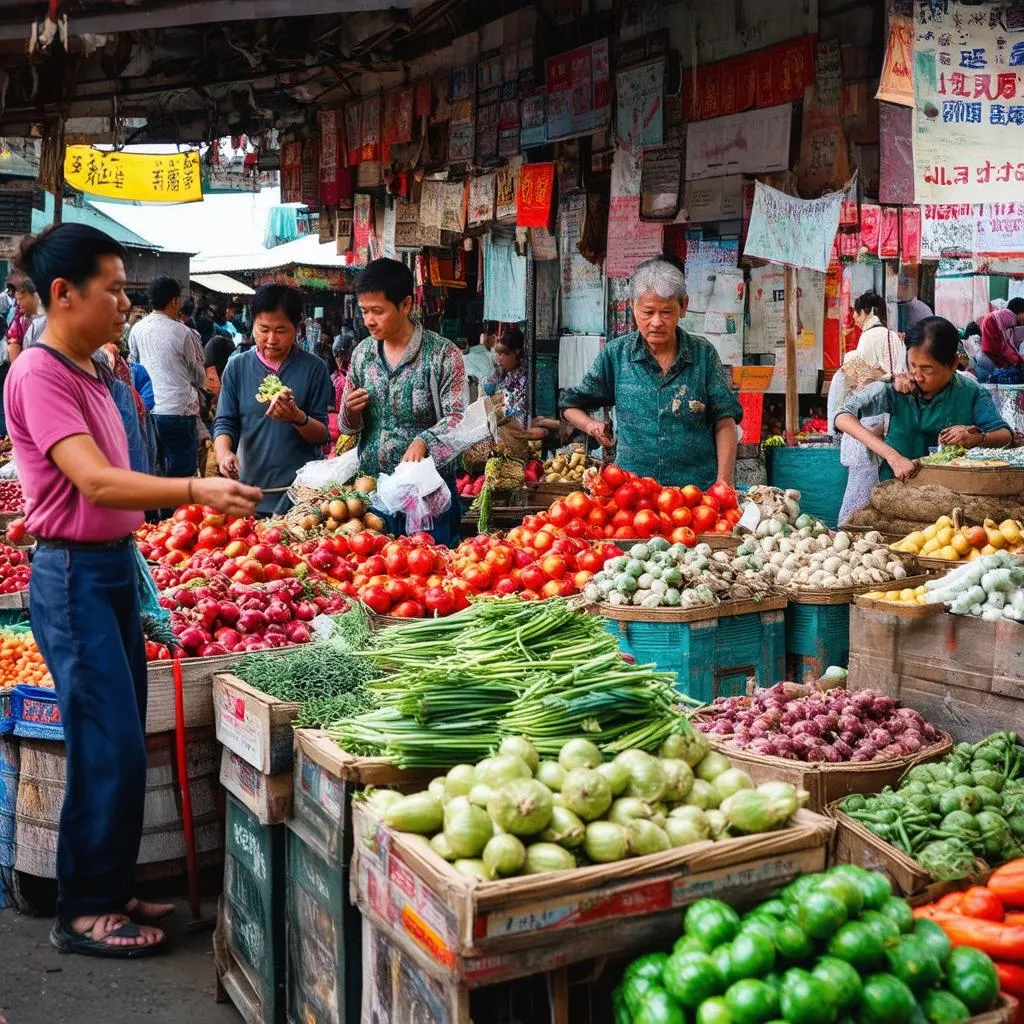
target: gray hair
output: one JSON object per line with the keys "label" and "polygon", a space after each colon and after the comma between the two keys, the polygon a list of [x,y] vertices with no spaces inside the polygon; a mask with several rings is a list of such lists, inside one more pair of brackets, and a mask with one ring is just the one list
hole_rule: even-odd
{"label": "gray hair", "polygon": [[643,295],[653,293],[662,300],[674,299],[683,304],[687,297],[687,293],[684,274],[674,265],[662,259],[652,259],[637,266],[630,279],[630,294],[633,305],[637,304]]}

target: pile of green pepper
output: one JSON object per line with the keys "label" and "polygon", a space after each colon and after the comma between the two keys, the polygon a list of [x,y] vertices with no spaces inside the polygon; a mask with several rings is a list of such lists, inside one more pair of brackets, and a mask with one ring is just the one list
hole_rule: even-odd
{"label": "pile of green pepper", "polygon": [[839,805],[843,812],[910,857],[914,857],[935,880],[956,880],[977,872],[980,859],[992,865],[1022,856],[1021,842],[1024,838],[1024,749],[1014,732],[999,732],[975,744],[959,743],[943,761],[917,765],[908,771],[895,791],[889,786],[873,797],[856,794],[845,798]]}

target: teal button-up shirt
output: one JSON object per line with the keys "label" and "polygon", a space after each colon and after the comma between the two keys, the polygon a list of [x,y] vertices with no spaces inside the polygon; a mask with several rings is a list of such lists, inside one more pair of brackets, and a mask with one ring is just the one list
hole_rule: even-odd
{"label": "teal button-up shirt", "polygon": [[707,340],[677,328],[678,352],[673,364],[664,375],[638,331],[612,340],[604,347],[579,386],[567,391],[560,402],[562,409],[577,408],[591,412],[606,406],[616,407],[616,461],[620,466],[639,475],[652,477],[666,485],[695,484],[704,489],[717,479],[717,453],[715,443],[715,426],[723,417],[741,421],[742,409],[726,378],[717,352]]}

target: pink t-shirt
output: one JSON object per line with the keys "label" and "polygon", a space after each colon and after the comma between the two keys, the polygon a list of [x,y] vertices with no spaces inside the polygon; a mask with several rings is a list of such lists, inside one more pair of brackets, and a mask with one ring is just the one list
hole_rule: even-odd
{"label": "pink t-shirt", "polygon": [[37,346],[26,350],[12,365],[5,384],[4,397],[8,431],[14,445],[19,475],[25,497],[27,531],[38,538],[105,543],[129,535],[144,521],[141,511],[106,509],[91,504],[49,458],[49,451],[60,441],[77,434],[89,435],[114,468],[130,469],[127,438],[119,412],[105,384],[50,350]]}

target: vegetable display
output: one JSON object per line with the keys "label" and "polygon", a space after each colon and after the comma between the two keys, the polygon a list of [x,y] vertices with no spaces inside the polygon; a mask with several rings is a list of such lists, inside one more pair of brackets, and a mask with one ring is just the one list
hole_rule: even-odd
{"label": "vegetable display", "polygon": [[541,477],[541,483],[572,483],[581,484],[584,479],[584,474],[587,467],[587,456],[585,450],[577,449],[557,454],[544,462]]}
{"label": "vegetable display", "polygon": [[873,600],[900,606],[922,606],[928,603],[926,599],[930,592],[925,584],[912,588],[904,588],[900,590],[876,591],[867,592],[862,596]]}
{"label": "vegetable display", "polygon": [[655,756],[639,749],[626,749],[609,761],[589,739],[572,738],[550,759],[542,761],[536,746],[522,736],[506,736],[492,755],[475,764],[461,763],[431,782],[427,791],[405,796],[384,790],[368,797],[390,828],[429,839],[431,849],[464,875],[485,881],[518,875],[571,869],[591,864],[605,864],[707,841],[765,832],[787,825],[807,797],[789,783],[765,783],[755,789],[751,780],[694,734],[669,736]]}
{"label": "vegetable display", "polygon": [[790,533],[795,530],[811,530],[806,536],[817,536],[827,532],[825,524],[802,512],[800,506],[801,493],[794,489],[785,489],[764,485],[759,485],[749,489],[743,496],[742,512],[746,513],[751,504],[757,508],[760,518],[750,531],[757,537]]}
{"label": "vegetable display", "polygon": [[371,485],[370,492],[350,486],[344,487],[334,486],[323,488],[313,499],[297,502],[281,520],[269,520],[266,525],[272,528],[276,526],[289,536],[301,541],[316,535],[340,533],[348,535],[365,530],[383,531],[384,521],[370,510],[369,495],[375,488],[375,482],[370,478],[360,478],[359,484],[368,479]]}
{"label": "vegetable display", "polygon": [[946,446],[940,446],[940,450],[923,457],[919,460],[922,465],[947,465],[957,460],[966,455],[967,451],[964,447],[957,445],[950,445]]}
{"label": "vegetable display", "polygon": [[27,629],[17,628],[0,631],[0,688],[23,684],[49,688],[53,688],[54,683],[32,634]]}
{"label": "vegetable display", "polygon": [[230,518],[210,507],[189,503],[176,509],[171,519],[154,524],[145,524],[136,531],[135,537],[139,550],[147,561],[173,566],[184,564],[195,551],[224,550],[225,558],[235,558],[247,555],[250,547],[260,543],[255,520]]}
{"label": "vegetable display", "polygon": [[610,559],[583,590],[587,600],[606,602],[615,606],[632,605],[644,608],[674,608],[691,609],[716,605],[723,601],[742,601],[757,600],[772,593],[770,578],[745,560],[703,544],[691,549],[682,544],[670,545],[663,537],[654,537],[645,543],[634,545],[626,555]]}
{"label": "vegetable display", "polygon": [[908,771],[895,791],[888,787],[874,796],[851,795],[840,802],[839,807],[848,816],[917,861],[935,880],[949,881],[974,875],[986,865],[999,864],[1022,855],[1020,843],[1024,836],[1024,749],[1013,732],[1000,732],[974,744],[959,743],[942,761],[916,765]]}
{"label": "vegetable display", "polygon": [[795,590],[811,588],[837,589],[883,583],[907,578],[907,571],[900,559],[887,549],[880,534],[870,532],[859,538],[841,531],[833,535],[806,526],[788,535],[781,536],[770,532],[767,536],[747,538],[736,552],[738,557],[747,560],[746,564],[757,571],[763,569],[778,586]]}
{"label": "vegetable display", "polygon": [[262,403],[269,403],[276,396],[284,392],[290,393],[291,389],[286,386],[275,374],[267,374],[262,380],[255,396],[256,400]]}
{"label": "vegetable display", "polygon": [[[606,465],[598,472],[587,473],[585,491],[577,491],[553,502],[547,512],[524,518],[522,529],[532,534],[543,529],[561,530],[570,537],[598,539],[642,539],[662,535],[674,543],[696,545],[699,533],[729,534],[740,517],[736,492],[725,484],[716,483],[705,493],[695,486],[664,487],[655,480],[636,476],[615,465]],[[508,538],[514,543],[519,543],[512,530]]]}
{"label": "vegetable display", "polygon": [[915,710],[901,706],[899,701],[871,690],[849,691],[839,688],[807,695],[804,688],[781,682],[769,688],[756,688],[750,696],[719,698],[691,719],[693,725],[710,735],[727,738],[732,745],[753,753],[801,761],[834,763],[874,761],[916,755],[941,738],[939,732]]}
{"label": "vegetable display", "polygon": [[892,546],[893,551],[954,562],[964,560],[970,561],[1004,550],[1012,552],[1024,550],[1024,527],[1015,519],[1007,519],[998,524],[987,518],[981,526],[956,526],[950,517],[942,516],[933,524],[920,531],[913,532]]}
{"label": "vegetable display", "polygon": [[0,480],[0,513],[7,514],[19,512],[24,509],[24,497],[21,485],[17,480]]}
{"label": "vegetable display", "polygon": [[25,550],[0,541],[0,594],[10,594],[22,592],[28,589],[30,577],[30,569],[28,555]]}
{"label": "vegetable display", "polygon": [[732,907],[715,899],[700,899],[685,909],[682,934],[670,953],[650,953],[631,962],[612,996],[616,1024],[784,1024],[838,1024],[852,1020],[869,1024],[960,1024],[996,1005],[1000,982],[991,958],[973,948],[955,948],[934,921],[915,920],[907,902],[894,897],[886,877],[846,863],[824,873],[803,876],[740,917]]}
{"label": "vegetable display", "polygon": [[677,706],[685,699],[674,689],[674,676],[631,664],[620,654],[615,638],[605,631],[599,618],[575,611],[559,600],[540,603],[510,598],[478,602],[451,617],[398,625],[374,634],[369,648],[358,655],[393,673],[370,684],[381,710],[331,723],[327,731],[349,753],[383,757],[402,767],[441,767],[482,758],[506,735],[525,735],[546,758],[556,754],[569,739],[582,733],[606,753],[614,754],[633,747],[654,750],[671,735],[693,733]]}
{"label": "vegetable display", "polygon": [[923,604],[946,604],[952,614],[978,616],[986,621],[998,621],[1005,618],[1024,623],[1024,558],[1003,551],[977,559],[948,573],[940,579],[928,581],[925,585],[926,593]]}

